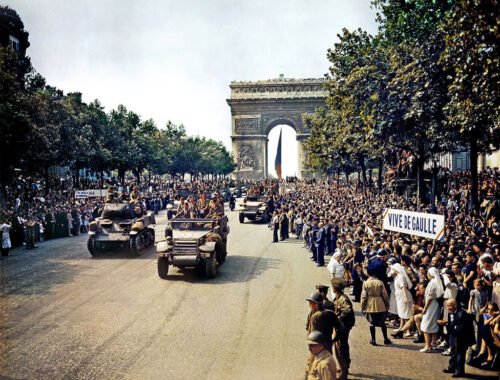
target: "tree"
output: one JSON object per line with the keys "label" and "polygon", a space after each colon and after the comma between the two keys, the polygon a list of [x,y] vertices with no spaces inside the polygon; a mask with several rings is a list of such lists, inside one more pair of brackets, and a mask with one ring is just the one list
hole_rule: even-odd
{"label": "tree", "polygon": [[29,134],[29,119],[26,111],[29,103],[25,89],[26,80],[32,70],[30,65],[20,65],[18,56],[14,50],[10,47],[0,47],[0,129],[2,132],[2,148],[0,151],[0,185],[2,185],[2,191],[10,177],[15,165],[19,164],[24,152],[26,136]]}
{"label": "tree", "polygon": [[500,147],[499,115],[500,109],[500,58],[498,41],[500,22],[498,16],[499,0],[463,0],[455,2],[441,29],[445,35],[445,47],[441,56],[441,61],[452,73],[448,91],[451,100],[444,108],[447,126],[459,133],[460,142],[465,146],[469,146],[470,150],[471,185],[471,201],[474,208],[478,208],[478,154],[490,152]]}

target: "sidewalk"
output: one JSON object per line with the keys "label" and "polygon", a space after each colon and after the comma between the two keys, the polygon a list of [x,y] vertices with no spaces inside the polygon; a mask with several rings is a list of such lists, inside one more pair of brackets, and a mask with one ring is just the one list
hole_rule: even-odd
{"label": "sidewalk", "polygon": [[[352,360],[349,379],[396,379],[400,380],[415,379],[451,379],[451,375],[441,371],[448,366],[449,356],[444,356],[439,353],[420,353],[419,350],[425,345],[413,343],[414,338],[395,339],[391,337],[392,345],[383,345],[383,339],[381,329],[377,328],[376,335],[378,346],[369,345],[370,338],[369,325],[361,312],[359,303],[353,303],[356,316],[356,324],[351,332],[350,339],[351,358]],[[466,378],[475,379],[485,379],[499,380],[499,374],[494,371],[486,371],[466,365]],[[349,294],[352,288],[346,288],[344,293]],[[393,329],[388,327],[388,334],[392,333]]]}

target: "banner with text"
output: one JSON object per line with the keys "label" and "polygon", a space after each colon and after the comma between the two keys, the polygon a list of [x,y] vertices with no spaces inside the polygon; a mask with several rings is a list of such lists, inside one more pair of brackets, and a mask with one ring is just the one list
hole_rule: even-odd
{"label": "banner with text", "polygon": [[85,190],[75,191],[75,198],[77,199],[81,199],[93,197],[106,197],[107,193],[106,189],[93,189],[89,190]]}
{"label": "banner with text", "polygon": [[439,240],[443,240],[444,236],[444,215],[431,214],[392,209],[385,209],[383,221],[383,229],[393,231]]}

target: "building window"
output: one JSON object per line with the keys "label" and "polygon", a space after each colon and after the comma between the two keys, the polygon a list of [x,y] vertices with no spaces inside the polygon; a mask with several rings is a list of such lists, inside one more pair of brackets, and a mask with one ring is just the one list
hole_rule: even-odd
{"label": "building window", "polygon": [[9,35],[9,46],[11,46],[15,51],[19,53],[20,51],[20,46],[19,39],[11,35]]}

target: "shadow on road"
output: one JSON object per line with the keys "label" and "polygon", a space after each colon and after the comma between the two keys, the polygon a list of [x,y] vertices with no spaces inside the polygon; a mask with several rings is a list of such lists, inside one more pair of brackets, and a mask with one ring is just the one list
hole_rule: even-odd
{"label": "shadow on road", "polygon": [[[348,378],[355,380],[412,380],[421,379],[422,377],[416,374],[415,377],[391,376],[380,374],[373,374],[369,375],[356,373],[350,373]],[[460,378],[476,379],[479,380],[495,380],[499,378],[497,376],[471,374],[467,374],[467,373]],[[452,377],[442,373],[436,373],[435,377],[432,377],[436,379],[442,378],[447,379]]]}
{"label": "shadow on road", "polygon": [[389,376],[380,374],[376,374],[368,375],[363,374],[349,373],[349,378],[353,379],[374,380],[413,380],[417,378],[412,378],[397,376]]}
{"label": "shadow on road", "polygon": [[100,253],[95,257],[92,257],[89,252],[89,258],[95,260],[140,260],[156,258],[156,248],[152,247],[147,250],[143,252],[140,256],[136,256],[126,249],[122,249],[110,250],[106,252]]}
{"label": "shadow on road", "polygon": [[231,283],[243,283],[259,277],[266,271],[270,269],[278,269],[281,264],[281,260],[272,258],[245,256],[229,256],[223,266],[218,267],[216,278],[210,279],[206,278],[203,274],[200,274],[195,268],[169,268],[169,273],[166,281],[180,281],[194,283],[209,283],[215,285]]}

